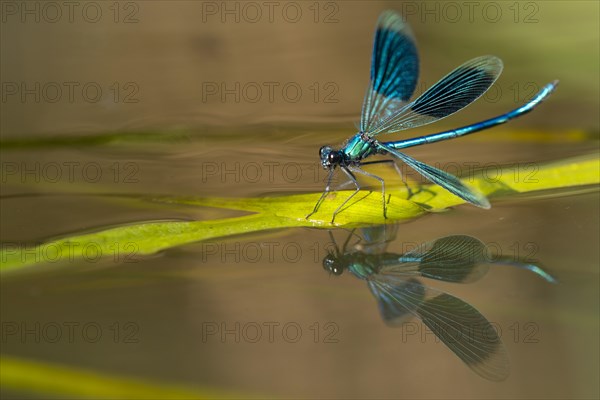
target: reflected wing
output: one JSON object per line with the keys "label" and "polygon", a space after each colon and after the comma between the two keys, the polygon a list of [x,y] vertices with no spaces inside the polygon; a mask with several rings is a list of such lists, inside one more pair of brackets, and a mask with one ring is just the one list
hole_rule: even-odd
{"label": "reflected wing", "polygon": [[531,261],[515,259],[514,257],[504,257],[491,254],[487,246],[477,238],[465,235],[453,235],[440,238],[434,241],[423,244],[404,254],[391,259],[392,253],[384,253],[381,257],[381,266],[378,272],[380,274],[406,278],[418,276],[446,282],[459,283],[468,283],[476,281],[483,277],[489,270],[490,264],[495,266],[502,265],[511,266],[521,269],[528,270],[550,283],[557,283],[558,279],[545,269],[539,262],[531,263]]}
{"label": "reflected wing", "polygon": [[385,145],[384,143],[377,143],[377,146],[395,156],[429,180],[433,182],[466,201],[482,208],[488,209],[491,207],[489,202],[483,194],[473,191],[466,186],[456,177],[439,169],[435,168],[424,163],[420,162],[405,154]]}
{"label": "reflected wing", "polygon": [[374,125],[370,126],[366,133],[371,136],[383,133],[395,132],[424,125],[446,117],[462,109],[480,97],[496,80],[501,73],[503,66],[502,61],[494,56],[483,56],[468,61],[451,72],[411,103],[404,106],[385,118],[381,119]]}
{"label": "reflected wing", "polygon": [[[382,284],[380,279],[374,276],[368,280],[368,284],[371,291],[377,300],[379,309],[382,317],[385,323],[390,326],[399,326],[411,318],[412,318],[418,307],[425,298],[425,287],[421,283],[414,279],[406,280],[397,279],[393,284]],[[403,296],[410,297],[414,301],[401,303],[396,299]]]}
{"label": "reflected wing", "polygon": [[361,228],[361,232],[362,240],[355,245],[355,249],[367,254],[380,254],[384,252],[390,242],[395,241],[398,229],[398,224],[386,224],[384,225],[378,225]]}
{"label": "reflected wing", "polygon": [[420,276],[447,282],[460,283],[467,283],[475,281],[484,276],[489,269],[487,264],[490,260],[487,247],[479,240],[473,237],[464,235],[452,235],[424,244],[404,254],[398,258],[398,263],[394,265],[384,265],[378,273],[386,275],[405,276]]}
{"label": "reflected wing", "polygon": [[378,18],[372,56],[370,84],[364,99],[361,116],[360,128],[361,132],[369,132],[370,128],[387,118],[404,105],[411,97],[416,87],[418,76],[418,56],[414,38],[409,26],[403,21],[401,16],[392,11],[386,11]]}
{"label": "reflected wing", "polygon": [[421,319],[426,326],[471,369],[484,378],[495,381],[500,381],[506,379],[509,373],[509,361],[504,347],[496,331],[486,318],[473,307],[461,300],[446,293],[431,288],[427,288],[415,280],[404,280],[392,276],[372,275],[369,280],[369,286],[377,299],[384,320],[390,325],[397,326],[397,321],[404,321],[411,314]]}

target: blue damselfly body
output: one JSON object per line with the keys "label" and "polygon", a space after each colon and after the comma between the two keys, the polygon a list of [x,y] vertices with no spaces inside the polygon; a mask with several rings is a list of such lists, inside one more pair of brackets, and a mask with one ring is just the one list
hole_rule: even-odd
{"label": "blue damselfly body", "polygon": [[432,182],[470,203],[483,208],[490,208],[490,203],[484,195],[469,188],[453,175],[416,160],[400,151],[406,148],[460,137],[499,125],[529,112],[551,94],[557,85],[558,81],[547,84],[530,100],[520,107],[502,115],[463,127],[429,135],[397,141],[383,142],[376,139],[379,134],[398,132],[425,125],[449,116],[462,109],[483,95],[501,74],[503,63],[499,58],[490,55],[478,57],[466,62],[451,72],[414,100],[409,101],[416,87],[419,71],[419,61],[414,37],[409,27],[398,14],[392,11],[382,13],[377,23],[371,66],[370,84],[363,102],[359,131],[339,150],[324,145],[319,151],[322,167],[329,171],[326,187],[308,218],[315,213],[331,189],[332,177],[337,166],[355,186],[355,191],[333,212],[332,224],[336,215],[361,189],[356,173],[380,181],[382,192],[383,213],[386,218],[385,181],[380,177],[364,170],[360,166],[377,163],[390,163],[402,175],[394,159],[373,161],[364,160],[373,155],[392,155]]}

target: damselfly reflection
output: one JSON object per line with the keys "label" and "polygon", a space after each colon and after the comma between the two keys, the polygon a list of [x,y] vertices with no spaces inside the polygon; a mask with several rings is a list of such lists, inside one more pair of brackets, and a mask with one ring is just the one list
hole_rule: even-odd
{"label": "damselfly reflection", "polygon": [[373,155],[392,155],[429,180],[468,202],[483,208],[489,208],[490,204],[483,194],[473,191],[453,175],[411,158],[400,150],[406,148],[456,138],[496,126],[529,112],[552,93],[559,81],[546,84],[538,94],[521,107],[496,117],[467,126],[416,138],[390,142],[380,142],[375,138],[381,134],[399,132],[431,123],[456,113],[482,96],[493,84],[500,75],[503,68],[502,60],[494,56],[481,56],[466,62],[451,72],[413,101],[409,102],[416,87],[419,73],[419,60],[414,37],[410,28],[396,12],[386,11],[379,17],[376,28],[371,64],[370,84],[364,98],[358,133],[351,137],[341,149],[336,150],[329,146],[322,146],[319,152],[322,167],[330,172],[326,187],[308,218],[318,210],[327,193],[331,191],[332,176],[337,166],[355,186],[355,191],[332,213],[332,224],[336,215],[361,189],[356,177],[356,173],[376,180],[381,184],[384,218],[386,214],[385,185],[383,178],[362,170],[361,165],[380,163],[390,163],[402,177],[401,172],[394,160],[363,161]]}
{"label": "damselfly reflection", "polygon": [[422,245],[404,254],[386,252],[387,244],[394,239],[397,226],[389,226],[363,229],[363,238],[348,250],[349,244],[354,234],[354,230],[340,249],[332,238],[335,248],[323,259],[323,267],[332,274],[341,275],[346,269],[359,279],[366,281],[377,301],[382,318],[389,326],[400,326],[413,317],[417,317],[470,368],[484,378],[496,381],[504,380],[509,374],[508,356],[499,336],[488,320],[472,306],[445,292],[425,286],[417,278],[428,278],[446,282],[462,283],[473,282],[483,277],[491,265],[510,265],[532,271],[547,281],[554,283],[555,278],[535,264],[521,262],[512,258],[494,257],[483,242],[473,237],[464,235],[447,236]]}

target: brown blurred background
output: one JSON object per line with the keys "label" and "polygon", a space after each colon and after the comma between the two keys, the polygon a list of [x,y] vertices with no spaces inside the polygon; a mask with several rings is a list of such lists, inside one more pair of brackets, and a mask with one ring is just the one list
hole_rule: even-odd
{"label": "brown blurred background", "polygon": [[[266,2],[135,1],[77,3],[72,12],[60,2],[1,1],[0,54],[2,91],[0,129],[3,162],[21,169],[2,180],[1,243],[35,244],[52,239],[146,220],[206,220],[240,215],[236,212],[145,201],[155,195],[252,197],[323,190],[324,172],[318,167],[317,150],[323,143],[339,144],[353,132],[368,81],[374,26],[380,11],[391,8],[404,13],[416,34],[421,62],[419,93],[464,61],[483,54],[497,54],[506,64],[501,78],[485,97],[455,116],[407,134],[424,133],[478,121],[518,107],[546,83],[560,78],[559,90],[534,112],[501,128],[463,139],[410,149],[409,154],[424,162],[489,165],[541,163],[597,152],[598,138],[600,2],[593,1],[403,2],[359,1],[273,2],[272,15]],[[491,211],[466,206],[406,223],[389,251],[401,251],[402,243],[423,243],[446,235],[469,234],[511,253],[536,245],[535,257],[559,277],[561,284],[552,286],[527,271],[499,266],[474,285],[434,285],[463,299],[500,326],[512,363],[511,376],[503,385],[482,380],[435,339],[402,341],[402,331],[386,327],[365,284],[346,274],[335,280],[320,268],[330,236],[323,230],[301,229],[227,238],[217,245],[295,245],[303,250],[301,261],[291,262],[279,251],[273,259],[235,261],[223,250],[207,255],[205,242],[184,246],[130,263],[117,262],[46,264],[25,274],[2,277],[2,321],[99,323],[104,328],[131,320],[139,326],[139,341],[133,344],[115,343],[107,334],[101,342],[52,343],[11,340],[3,343],[2,354],[121,376],[227,390],[245,394],[325,398],[598,398],[598,353],[598,192],[586,190],[494,199]],[[229,323],[298,322],[306,332],[301,343],[202,341],[204,322]],[[20,139],[112,135],[116,138],[137,132],[178,136],[178,141],[143,141],[143,134],[126,143],[68,142],[17,143]],[[62,180],[39,179],[35,170],[67,162],[99,166],[103,179],[93,181],[78,169],[73,182],[64,167]],[[280,167],[272,180],[266,179],[265,162],[287,163],[300,162],[304,173],[299,181],[285,180]],[[334,322],[339,329],[339,343],[313,342],[309,326]],[[264,170],[258,182],[226,172],[257,163]],[[534,343],[523,341],[527,322],[538,328]],[[206,166],[219,166],[220,174],[206,176]],[[134,181],[124,181],[129,166],[135,167]],[[335,232],[342,241],[348,232]]]}
{"label": "brown blurred background", "polygon": [[[270,6],[260,2],[152,1],[112,3],[79,3],[71,12],[67,6],[46,6],[39,2],[3,2],[1,60],[3,91],[1,118],[1,138],[47,133],[73,135],[146,129],[191,128],[223,124],[278,123],[352,122],[358,119],[362,98],[368,82],[373,29],[379,12],[390,7],[404,13],[416,35],[421,59],[421,82],[417,90],[422,91],[459,64],[475,56],[493,54],[502,58],[506,67],[496,87],[481,101],[452,120],[452,124],[474,121],[480,115],[487,117],[504,111],[529,98],[542,84],[560,78],[560,88],[549,103],[523,121],[521,127],[597,130],[599,99],[599,4],[595,1],[470,2],[392,2],[370,1],[310,2],[277,2]],[[236,94],[223,94],[226,89],[235,90]]]}

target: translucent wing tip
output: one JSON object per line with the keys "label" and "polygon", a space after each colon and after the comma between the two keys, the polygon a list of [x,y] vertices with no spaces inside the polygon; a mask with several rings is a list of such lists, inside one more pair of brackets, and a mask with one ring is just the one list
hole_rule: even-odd
{"label": "translucent wing tip", "polygon": [[407,33],[412,37],[412,33],[408,24],[406,20],[402,15],[395,11],[390,9],[391,10],[386,10],[381,13],[378,19],[377,24],[377,29],[387,29],[399,32],[403,32]]}
{"label": "translucent wing tip", "polygon": [[402,21],[403,17],[399,13],[394,10],[390,9],[383,11],[380,15],[378,19],[378,23],[379,25],[383,25],[387,23],[394,22],[395,20],[399,20]]}
{"label": "translucent wing tip", "polygon": [[[470,204],[471,204],[483,209],[491,209],[491,205],[489,201],[486,196],[481,193],[477,191],[472,190],[465,186],[462,191],[458,192],[451,192],[457,196],[461,198]],[[448,188],[445,189],[448,190]]]}
{"label": "translucent wing tip", "polygon": [[487,197],[480,192],[476,190],[469,187],[465,186],[462,193],[453,193],[464,200],[469,203],[483,209],[491,209],[491,205]]}
{"label": "translucent wing tip", "polygon": [[491,205],[489,201],[485,196],[480,196],[482,197],[478,198],[476,203],[472,203],[479,207],[485,209],[491,209]]}
{"label": "translucent wing tip", "polygon": [[[485,209],[491,209],[491,205],[487,197],[478,191],[474,190],[468,187],[463,185],[463,188],[457,192],[450,190],[453,194],[461,198],[467,202],[480,208]],[[447,190],[449,190],[449,188],[442,186]],[[439,184],[441,183],[435,182]]]}
{"label": "translucent wing tip", "polygon": [[500,75],[503,70],[504,66],[503,61],[498,57],[494,55],[486,55],[477,57],[464,64],[480,68],[488,72],[490,72],[494,75],[496,79]]}

